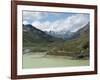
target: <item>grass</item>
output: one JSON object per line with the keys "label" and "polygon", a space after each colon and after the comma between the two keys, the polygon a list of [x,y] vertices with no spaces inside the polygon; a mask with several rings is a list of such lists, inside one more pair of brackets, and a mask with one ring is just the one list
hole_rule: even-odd
{"label": "grass", "polygon": [[59,57],[54,56],[48,57],[34,58],[34,54],[28,55],[29,54],[25,54],[24,56],[23,54],[23,68],[39,68],[52,67],[71,67],[75,66],[73,67],[78,66],[89,66],[89,60],[72,60],[70,59],[66,56],[65,58]]}
{"label": "grass", "polygon": [[76,55],[76,58],[78,54],[79,55],[81,50],[82,52],[83,50],[83,56],[86,56],[86,58],[89,54],[89,45],[88,47],[89,43],[88,44],[89,41],[88,36],[87,35],[81,36],[81,38],[74,39],[69,41],[59,42],[60,43],[56,42],[50,44],[50,49],[52,49],[48,51],[48,55],[62,55],[75,57]]}
{"label": "grass", "polygon": [[89,43],[89,38],[87,34],[86,35],[82,35],[80,38],[72,39],[74,40],[65,41],[61,40],[61,41],[47,42],[40,40],[39,39],[39,43],[33,41],[31,44],[31,42],[25,43],[24,41],[23,46],[24,47],[33,47],[31,50],[31,52],[49,52],[46,54],[51,55],[62,55],[74,57],[80,54],[80,51],[84,51],[83,55],[85,55],[83,56],[89,55],[89,45],[88,41]]}
{"label": "grass", "polygon": [[[23,55],[23,68],[37,68],[52,67],[66,67],[73,66],[71,67],[75,66],[73,67],[78,66],[88,66],[89,64],[89,58],[87,58],[81,59],[83,58],[78,59],[77,56],[78,55],[80,54],[80,50],[84,51],[83,55],[89,55],[89,45],[88,41],[89,43],[88,35],[84,35],[79,38],[67,41],[61,41],[47,42],[40,40],[40,42],[39,43],[32,41],[34,42],[27,42],[29,43],[24,42],[23,44],[23,48],[27,48],[31,49],[31,54],[27,54],[29,53]],[[42,53],[47,52],[47,54],[46,55],[52,56],[50,57],[46,57],[44,54],[44,57],[33,57],[36,56],[42,56],[37,54],[39,53],[37,52]],[[61,58],[61,56],[63,56],[66,58]],[[71,57],[71,59],[68,58]],[[80,47],[81,45],[81,49]]]}

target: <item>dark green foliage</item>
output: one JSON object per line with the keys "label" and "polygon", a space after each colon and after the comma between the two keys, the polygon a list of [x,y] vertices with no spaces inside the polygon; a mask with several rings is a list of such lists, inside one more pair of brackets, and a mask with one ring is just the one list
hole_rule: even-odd
{"label": "dark green foliage", "polygon": [[83,49],[85,49],[89,48],[89,41],[87,41],[85,45],[84,44]]}

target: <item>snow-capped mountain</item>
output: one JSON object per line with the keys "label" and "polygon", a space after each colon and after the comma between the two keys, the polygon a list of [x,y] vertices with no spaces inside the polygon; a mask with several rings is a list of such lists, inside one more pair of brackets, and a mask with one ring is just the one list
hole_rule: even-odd
{"label": "snow-capped mountain", "polygon": [[50,31],[45,31],[46,33],[50,35],[55,37],[65,39],[63,40],[68,40],[76,38],[80,36],[86,32],[89,32],[89,23],[87,24],[75,32],[68,31],[64,30],[58,32]]}

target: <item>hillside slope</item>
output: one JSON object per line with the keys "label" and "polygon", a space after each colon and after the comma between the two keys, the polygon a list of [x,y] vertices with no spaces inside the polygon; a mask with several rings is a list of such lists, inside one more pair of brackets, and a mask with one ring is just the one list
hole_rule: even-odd
{"label": "hillside slope", "polygon": [[35,44],[38,43],[36,44],[43,43],[47,43],[52,42],[58,39],[59,38],[55,38],[51,36],[40,30],[31,25],[23,25],[23,41],[24,43],[22,44],[28,46],[29,44],[29,46],[35,43]]}
{"label": "hillside slope", "polygon": [[53,46],[57,45],[56,46],[55,48],[53,47],[52,51],[48,52],[49,55],[63,55],[70,56],[76,58],[80,58],[80,57],[84,58],[89,57],[89,26],[87,23],[87,25],[80,29],[74,34],[72,38],[69,39],[71,40],[67,40],[61,43],[57,44],[54,43]]}

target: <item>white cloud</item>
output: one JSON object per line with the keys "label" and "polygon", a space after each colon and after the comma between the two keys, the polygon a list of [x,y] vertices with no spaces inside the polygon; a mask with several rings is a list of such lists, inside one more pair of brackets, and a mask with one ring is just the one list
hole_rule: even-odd
{"label": "white cloud", "polygon": [[47,21],[43,22],[39,22],[38,20],[33,22],[32,25],[38,28],[39,29],[43,30],[44,31],[50,31],[51,30],[56,32],[63,31],[69,31],[74,32],[81,28],[88,23],[89,19],[88,21],[88,16],[84,14],[75,14],[73,15],[68,17],[64,19],[57,20],[53,22]]}
{"label": "white cloud", "polygon": [[[67,27],[69,27],[69,29],[70,31],[74,32],[81,28],[88,23],[89,20],[88,20],[88,16],[84,14],[77,14],[70,17],[69,17],[65,20],[65,24],[67,25]],[[67,24],[66,23],[67,23]]]}
{"label": "white cloud", "polygon": [[29,22],[27,21],[23,21],[24,26],[25,25],[29,24]]}
{"label": "white cloud", "polygon": [[43,12],[39,12],[27,11],[23,11],[23,21],[27,21],[31,22],[35,20],[39,20],[45,17],[46,17],[46,14],[45,16]]}
{"label": "white cloud", "polygon": [[39,23],[41,22],[38,21],[36,21],[32,23],[32,25],[41,30],[46,31],[52,30],[51,29],[51,23],[48,21]]}
{"label": "white cloud", "polygon": [[32,25],[37,27],[40,26],[41,23],[38,21],[34,21],[32,24]]}

